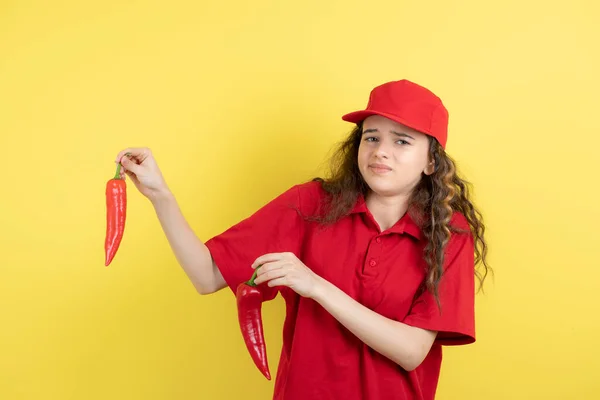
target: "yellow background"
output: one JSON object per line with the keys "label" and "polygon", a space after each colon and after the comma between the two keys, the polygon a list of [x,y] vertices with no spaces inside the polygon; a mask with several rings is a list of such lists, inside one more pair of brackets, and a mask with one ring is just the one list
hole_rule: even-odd
{"label": "yellow background", "polygon": [[[485,214],[491,262],[496,274],[477,298],[477,344],[447,349],[438,394],[440,399],[600,399],[598,339],[600,335],[600,277],[597,155],[600,142],[598,121],[600,12],[593,1],[416,2],[307,0],[300,2],[257,0],[250,2],[33,1],[0,2],[0,136],[2,183],[0,201],[0,399],[269,399],[273,388],[254,368],[238,332],[233,296],[228,290],[204,297],[197,295],[170,251],[150,203],[129,184],[128,228],[113,265],[104,268],[105,183],[114,173],[114,157],[123,147],[149,146],[189,221],[203,241],[229,227],[293,184],[320,174],[331,146],[351,129],[339,116],[365,106],[370,88],[388,80],[408,78],[430,87],[443,98],[452,114],[448,150],[475,188],[477,203]],[[276,370],[283,318],[283,301],[279,298],[265,306],[264,312],[271,369]]]}

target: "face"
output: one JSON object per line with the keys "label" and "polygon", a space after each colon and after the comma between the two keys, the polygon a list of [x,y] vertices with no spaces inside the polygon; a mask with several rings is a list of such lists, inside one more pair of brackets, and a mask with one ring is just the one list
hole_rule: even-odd
{"label": "face", "polygon": [[381,116],[375,115],[367,118],[363,124],[363,130],[358,153],[358,163],[360,171],[365,181],[374,192],[382,196],[408,195],[421,179],[422,174],[430,175],[435,169],[429,154],[429,141],[427,136],[406,126]]}

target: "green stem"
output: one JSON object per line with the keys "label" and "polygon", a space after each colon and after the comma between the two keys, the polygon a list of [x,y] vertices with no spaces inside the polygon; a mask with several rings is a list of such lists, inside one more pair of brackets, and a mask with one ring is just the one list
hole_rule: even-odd
{"label": "green stem", "polygon": [[[114,179],[120,179],[120,173],[121,165],[120,160],[117,164],[117,168],[116,173],[114,177]],[[132,153],[128,152],[124,155],[129,157],[131,154]]]}
{"label": "green stem", "polygon": [[256,283],[255,285],[254,281],[257,275],[258,267],[254,270],[254,272],[252,276],[248,282],[247,280],[247,284],[250,286],[256,286]]}
{"label": "green stem", "polygon": [[120,179],[120,170],[121,166],[120,161],[118,164],[117,162],[117,167],[115,177],[114,175],[114,179]]}

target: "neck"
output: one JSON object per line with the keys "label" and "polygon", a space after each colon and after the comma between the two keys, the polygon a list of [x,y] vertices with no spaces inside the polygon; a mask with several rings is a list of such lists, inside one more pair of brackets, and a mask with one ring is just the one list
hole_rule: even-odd
{"label": "neck", "polygon": [[369,210],[380,227],[381,231],[388,229],[394,225],[406,212],[408,208],[409,195],[402,194],[394,196],[381,196],[371,190],[366,197],[365,202]]}

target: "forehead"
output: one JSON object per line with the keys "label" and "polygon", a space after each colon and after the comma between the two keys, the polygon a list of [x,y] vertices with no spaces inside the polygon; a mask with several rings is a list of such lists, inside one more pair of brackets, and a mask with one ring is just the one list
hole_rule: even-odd
{"label": "forehead", "polygon": [[363,131],[367,129],[377,129],[383,132],[396,131],[394,132],[405,133],[410,134],[416,136],[425,136],[424,134],[416,130],[405,125],[382,116],[378,115],[373,115],[366,118],[363,123]]}

